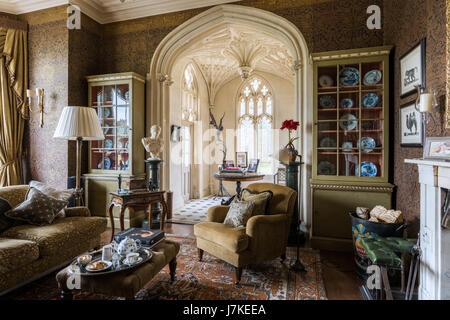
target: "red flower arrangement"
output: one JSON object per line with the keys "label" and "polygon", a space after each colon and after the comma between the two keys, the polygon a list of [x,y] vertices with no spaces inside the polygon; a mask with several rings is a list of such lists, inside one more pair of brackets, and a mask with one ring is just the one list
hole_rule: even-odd
{"label": "red flower arrangement", "polygon": [[292,145],[292,144],[295,140],[299,139],[299,137],[291,138],[291,133],[292,131],[296,131],[300,125],[299,122],[292,120],[285,120],[282,124],[281,130],[283,130],[288,129],[289,133],[289,141],[288,145]]}

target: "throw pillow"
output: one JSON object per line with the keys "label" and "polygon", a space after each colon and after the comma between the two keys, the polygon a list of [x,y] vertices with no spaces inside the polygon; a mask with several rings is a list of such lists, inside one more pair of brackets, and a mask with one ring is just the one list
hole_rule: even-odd
{"label": "throw pillow", "polygon": [[269,202],[272,198],[273,196],[273,192],[269,190],[267,191],[260,192],[256,192],[254,193],[247,189],[243,189],[241,193],[241,200],[244,201],[255,201],[255,206],[253,211],[252,216],[257,215],[262,215],[266,214]]}
{"label": "throw pillow", "polygon": [[[48,186],[41,182],[35,181],[30,181],[29,186],[37,189],[46,195],[62,201],[68,201],[73,197],[75,190],[76,189],[58,190],[56,189]],[[58,213],[57,217],[65,217],[65,213],[63,209]]]}
{"label": "throw pillow", "polygon": [[14,208],[5,213],[6,216],[10,218],[27,222],[34,225],[40,225],[51,224],[61,210],[67,206],[68,202],[50,197],[35,188],[30,188],[25,201]]}
{"label": "throw pillow", "polygon": [[247,221],[251,216],[255,203],[254,201],[235,201],[230,204],[230,208],[224,221],[224,224],[234,227],[246,226]]}
{"label": "throw pillow", "polygon": [[8,229],[13,226],[13,223],[15,221],[5,216],[5,213],[11,209],[9,202],[2,198],[0,198],[0,234]]}

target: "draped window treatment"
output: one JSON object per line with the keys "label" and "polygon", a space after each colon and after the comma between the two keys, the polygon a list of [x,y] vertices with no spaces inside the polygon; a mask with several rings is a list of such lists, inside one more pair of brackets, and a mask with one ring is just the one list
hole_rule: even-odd
{"label": "draped window treatment", "polygon": [[21,161],[25,120],[29,117],[26,101],[26,93],[28,82],[28,65],[27,32],[20,30],[0,28],[0,187],[21,184],[23,183],[22,172],[22,163]]}

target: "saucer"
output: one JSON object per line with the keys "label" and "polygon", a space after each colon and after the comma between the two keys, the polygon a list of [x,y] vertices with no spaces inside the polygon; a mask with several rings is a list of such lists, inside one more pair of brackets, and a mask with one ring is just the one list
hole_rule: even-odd
{"label": "saucer", "polygon": [[139,256],[135,262],[133,263],[129,263],[127,258],[126,257],[123,261],[123,264],[126,264],[130,266],[136,264],[137,264],[143,261],[143,258]]}

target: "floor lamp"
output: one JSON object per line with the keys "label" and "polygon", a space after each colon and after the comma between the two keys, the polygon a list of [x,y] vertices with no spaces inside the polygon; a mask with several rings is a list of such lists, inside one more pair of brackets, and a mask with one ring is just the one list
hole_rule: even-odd
{"label": "floor lamp", "polygon": [[55,131],[53,138],[67,140],[73,140],[77,142],[76,153],[76,189],[75,193],[76,199],[76,206],[81,206],[81,198],[83,191],[80,186],[81,170],[81,155],[82,141],[103,140],[105,139],[100,123],[100,122],[95,109],[88,107],[83,107],[69,106],[64,108]]}

